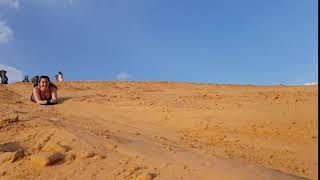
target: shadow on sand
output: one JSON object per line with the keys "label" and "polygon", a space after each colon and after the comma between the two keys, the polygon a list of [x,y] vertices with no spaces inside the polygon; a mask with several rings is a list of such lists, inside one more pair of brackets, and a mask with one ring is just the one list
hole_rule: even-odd
{"label": "shadow on sand", "polygon": [[62,104],[67,101],[73,98],[69,97],[61,97],[59,98],[58,99],[58,104]]}
{"label": "shadow on sand", "polygon": [[14,152],[22,148],[18,143],[14,143],[10,142],[8,143],[0,144],[0,152]]}

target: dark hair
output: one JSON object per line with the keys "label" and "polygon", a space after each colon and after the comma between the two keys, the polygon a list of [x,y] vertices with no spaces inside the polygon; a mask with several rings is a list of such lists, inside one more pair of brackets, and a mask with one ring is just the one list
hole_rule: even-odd
{"label": "dark hair", "polygon": [[64,75],[60,72],[57,73],[60,74],[63,76]]}
{"label": "dark hair", "polygon": [[50,78],[48,76],[42,75],[41,77],[40,75],[39,81],[39,83],[41,79],[47,79],[50,84]]}
{"label": "dark hair", "polygon": [[49,77],[45,75],[44,75],[40,76],[40,77],[37,83],[34,84],[34,87],[38,86],[42,78],[43,79],[47,79],[49,83],[49,87],[56,87],[54,88],[58,89],[56,85],[52,83],[51,82]]}
{"label": "dark hair", "polygon": [[8,71],[2,70],[0,70],[1,73],[6,74],[7,72]]}

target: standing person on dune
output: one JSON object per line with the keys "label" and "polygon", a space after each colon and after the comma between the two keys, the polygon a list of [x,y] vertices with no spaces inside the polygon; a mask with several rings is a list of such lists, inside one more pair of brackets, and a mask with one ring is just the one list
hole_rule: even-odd
{"label": "standing person on dune", "polygon": [[57,86],[50,82],[50,80],[48,76],[41,76],[39,79],[39,83],[36,83],[34,86],[31,97],[31,101],[41,105],[46,105],[57,104]]}
{"label": "standing person on dune", "polygon": [[8,84],[8,77],[6,76],[7,72],[8,71],[2,70],[0,70],[0,76],[2,85],[3,84]]}
{"label": "standing person on dune", "polygon": [[58,81],[60,82],[64,81],[64,78],[62,73],[60,72],[58,72]]}

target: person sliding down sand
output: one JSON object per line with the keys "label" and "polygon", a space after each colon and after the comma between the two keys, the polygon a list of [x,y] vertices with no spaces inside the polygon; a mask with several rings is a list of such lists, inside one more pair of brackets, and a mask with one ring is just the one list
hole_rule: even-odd
{"label": "person sliding down sand", "polygon": [[58,89],[54,84],[50,82],[50,80],[48,76],[41,76],[39,79],[39,83],[36,83],[34,86],[33,91],[31,97],[31,101],[32,101],[38,104],[45,105],[57,104],[57,89]]}

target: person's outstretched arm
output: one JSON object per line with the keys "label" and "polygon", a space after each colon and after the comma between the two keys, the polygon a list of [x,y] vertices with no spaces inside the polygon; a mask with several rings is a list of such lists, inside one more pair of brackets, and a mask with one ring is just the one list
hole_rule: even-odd
{"label": "person's outstretched arm", "polygon": [[33,92],[34,100],[35,100],[37,104],[43,105],[47,104],[47,101],[45,100],[41,100],[38,89],[37,88],[36,86],[34,89],[33,87]]}
{"label": "person's outstretched arm", "polygon": [[57,88],[53,87],[51,91],[52,91],[51,97],[52,97],[51,101],[50,102],[54,104],[58,103],[57,94]]}

